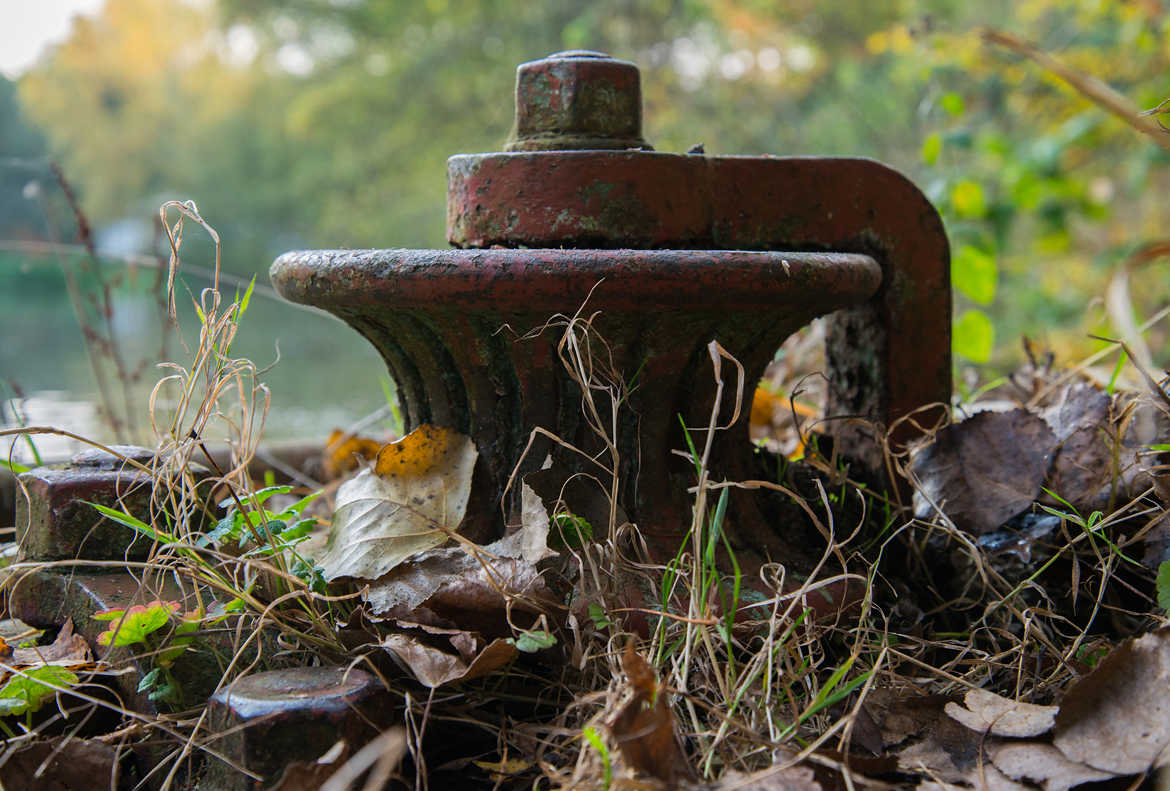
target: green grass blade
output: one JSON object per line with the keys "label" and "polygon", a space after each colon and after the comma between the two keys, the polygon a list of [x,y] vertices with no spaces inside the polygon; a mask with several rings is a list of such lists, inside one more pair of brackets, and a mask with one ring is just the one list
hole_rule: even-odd
{"label": "green grass blade", "polygon": [[110,508],[100,504],[88,501],[82,501],[98,510],[101,514],[112,521],[125,526],[162,544],[172,544],[176,542],[176,538],[162,531],[156,529],[130,514]]}

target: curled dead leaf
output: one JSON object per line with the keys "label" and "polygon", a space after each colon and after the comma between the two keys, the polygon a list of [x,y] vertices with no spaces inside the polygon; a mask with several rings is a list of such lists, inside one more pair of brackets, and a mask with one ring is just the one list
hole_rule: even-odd
{"label": "curled dead leaf", "polygon": [[1170,663],[1170,630],[1163,629],[1123,643],[1109,654],[1087,675],[1077,681],[1066,693],[1056,717],[1053,744],[1069,759],[1102,771],[1123,774],[1141,773],[1170,763]]}
{"label": "curled dead leaf", "polygon": [[[380,644],[404,665],[420,683],[431,688],[458,681],[465,681],[485,675],[511,662],[518,654],[517,647],[504,639],[495,639],[469,659],[465,657],[466,645],[460,646],[452,639],[452,645],[457,649],[456,653],[448,652],[418,637],[405,634],[390,634]],[[463,647],[465,651],[458,651],[458,647]]]}
{"label": "curled dead leaf", "polygon": [[674,718],[666,692],[659,686],[654,668],[635,650],[632,641],[627,644],[622,657],[622,666],[627,678],[627,687],[624,693],[625,700],[610,720],[609,727],[619,745],[624,760],[629,767],[646,774],[673,788],[678,779],[690,776],[690,766],[680,746],[676,733]]}
{"label": "curled dead leaf", "polygon": [[811,767],[795,766],[780,768],[774,766],[751,774],[744,774],[734,770],[727,771],[713,787],[712,791],[798,791],[820,791],[824,787],[816,781],[814,771]]}
{"label": "curled dead leaf", "polygon": [[375,580],[412,556],[442,544],[459,528],[466,512],[477,451],[471,439],[452,430],[423,426],[402,439],[381,448],[373,470],[364,470],[338,488],[334,515],[326,550],[320,561],[327,581],[342,577]]}
{"label": "curled dead leaf", "polygon": [[67,791],[85,788],[112,788],[116,786],[118,775],[118,750],[98,741],[61,736],[41,739],[19,746],[13,747],[0,768],[0,784],[9,789],[38,789],[42,791]]}
{"label": "curled dead leaf", "polygon": [[526,543],[519,533],[484,547],[462,545],[427,550],[396,567],[372,584],[364,594],[372,613],[379,617],[411,620],[456,627],[493,636],[506,636],[512,633],[511,623],[524,627],[525,614],[532,618],[555,611],[554,598],[546,586],[536,565],[523,558]]}
{"label": "curled dead leaf", "polygon": [[[1170,421],[1150,400],[1125,393],[1110,396],[1087,384],[1076,383],[1057,393],[1042,414],[1052,427],[1060,444],[1054,454],[1044,487],[1059,495],[1083,513],[1108,509],[1111,501],[1130,499],[1153,484],[1153,479],[1148,469],[1147,449],[1151,445],[1170,439]],[[1046,497],[1049,504],[1056,505],[1057,501]]]}
{"label": "curled dead leaf", "polygon": [[953,702],[945,704],[945,712],[952,718],[976,732],[1008,737],[1028,737],[1043,734],[1052,728],[1058,707],[1037,705],[1012,700],[981,689],[970,689],[964,698],[965,708]]}
{"label": "curled dead leaf", "polygon": [[1050,454],[1056,446],[1056,436],[1044,420],[1021,409],[1005,412],[982,412],[939,431],[933,442],[918,451],[911,462],[922,489],[915,493],[915,514],[920,519],[932,519],[934,506],[939,506],[956,527],[976,535],[992,532],[1009,519],[1027,509],[1041,492]]}
{"label": "curled dead leaf", "polygon": [[989,745],[988,749],[993,762],[1005,775],[1014,780],[1024,779],[1044,784],[1045,791],[1064,791],[1084,783],[1106,780],[1116,776],[1071,760],[1053,746],[1042,742],[1004,742]]}

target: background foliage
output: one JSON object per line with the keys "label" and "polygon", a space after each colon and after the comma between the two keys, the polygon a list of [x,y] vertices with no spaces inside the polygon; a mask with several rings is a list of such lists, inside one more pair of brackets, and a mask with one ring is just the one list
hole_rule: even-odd
{"label": "background foliage", "polygon": [[[29,163],[46,151],[60,161],[98,228],[134,217],[148,223],[161,199],[194,197],[223,236],[228,268],[243,274],[263,272],[274,254],[296,246],[443,246],[444,159],[454,152],[498,150],[511,120],[511,87],[516,63],[565,48],[601,48],[643,67],[647,136],[659,150],[683,150],[701,140],[709,153],[862,155],[877,157],[909,173],[941,209],[951,235],[957,296],[956,348],[967,359],[1009,365],[1019,358],[1018,336],[1039,337],[1067,361],[1094,348],[1087,331],[1114,331],[1098,297],[1131,251],[1163,234],[1167,153],[1032,64],[980,41],[980,25],[1012,31],[1068,63],[1104,79],[1143,108],[1165,98],[1170,39],[1163,0],[1000,0],[979,4],[947,0],[788,0],[557,0],[533,5],[501,0],[224,0],[214,3],[109,0],[98,19],[76,21],[71,35],[14,85],[0,85],[0,239],[39,234],[36,215],[21,195]],[[1170,286],[1148,267],[1133,273],[1138,322],[1165,304]],[[1165,334],[1155,329],[1150,337],[1156,355],[1165,350]]]}

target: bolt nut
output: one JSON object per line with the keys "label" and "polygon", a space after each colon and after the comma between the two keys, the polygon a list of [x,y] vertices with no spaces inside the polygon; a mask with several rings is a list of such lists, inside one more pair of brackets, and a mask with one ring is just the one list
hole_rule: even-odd
{"label": "bolt nut", "polygon": [[[352,749],[360,746],[377,732],[374,723],[385,718],[385,690],[375,677],[361,670],[336,667],[305,667],[264,672],[242,678],[212,696],[209,702],[209,713],[213,732],[225,734],[216,746],[229,760],[266,779],[264,786],[278,779],[292,761],[313,762],[343,738]],[[212,760],[201,785],[226,791],[255,788],[251,780],[220,761]]]}
{"label": "bolt nut", "polygon": [[522,64],[517,69],[515,126],[505,151],[579,150],[602,149],[652,149],[642,137],[642,113],[639,69],[632,63],[612,58],[600,52],[573,50],[553,54],[543,59]]}
{"label": "bolt nut", "polygon": [[[150,538],[102,516],[90,503],[94,503],[127,513],[150,524],[153,476],[100,449],[87,449],[75,455],[69,463],[39,467],[19,475],[20,490],[16,493],[16,530],[22,558],[29,561],[79,560],[146,560],[153,544]],[[155,451],[133,446],[112,446],[113,450],[136,462],[148,464],[155,458]]]}

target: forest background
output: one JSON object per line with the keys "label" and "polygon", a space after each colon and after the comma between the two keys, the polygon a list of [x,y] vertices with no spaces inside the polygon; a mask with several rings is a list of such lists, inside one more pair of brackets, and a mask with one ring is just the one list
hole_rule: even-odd
{"label": "forest background", "polygon": [[[1165,236],[1168,152],[1035,64],[980,37],[986,27],[1006,31],[1114,87],[1137,107],[1153,108],[1170,93],[1170,21],[1162,0],[784,0],[559,0],[525,4],[507,0],[197,0],[109,0],[95,17],[77,17],[68,36],[15,81],[0,78],[0,338],[0,398],[56,391],[64,401],[93,399],[103,373],[82,327],[103,325],[129,371],[135,359],[157,362],[159,277],[147,259],[165,249],[156,211],[165,199],[193,199],[223,239],[224,267],[266,297],[267,266],[281,251],[307,247],[443,247],[445,159],[454,153],[498,150],[509,129],[515,65],[566,48],[594,48],[637,63],[642,69],[646,136],[659,151],[684,151],[700,141],[709,154],[874,156],[907,173],[940,209],[952,244],[957,382],[968,389],[1020,363],[1022,335],[1071,364],[1103,346],[1089,335],[1118,335],[1126,322],[1139,325],[1170,302],[1170,281],[1134,254]],[[279,436],[323,430],[383,403],[383,367],[372,350],[345,326],[272,299],[260,299],[244,323],[239,352],[261,364],[282,358],[270,375],[275,402],[270,423]],[[74,248],[80,229],[65,183],[92,226],[100,266]],[[1168,334],[1164,321],[1144,333],[1155,363],[1166,366]],[[212,262],[211,244],[191,236],[187,260]],[[1128,301],[1109,305],[1106,296],[1120,278],[1129,283]],[[104,316],[95,295],[104,289],[117,309]],[[195,295],[207,282],[187,268],[188,289]],[[69,308],[70,278],[81,296]]]}

